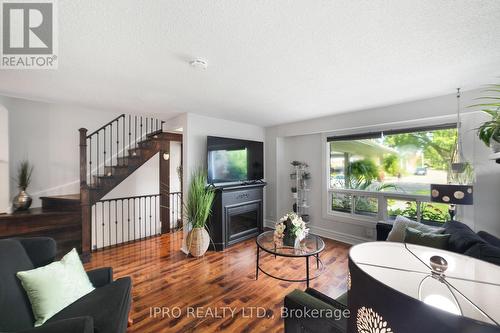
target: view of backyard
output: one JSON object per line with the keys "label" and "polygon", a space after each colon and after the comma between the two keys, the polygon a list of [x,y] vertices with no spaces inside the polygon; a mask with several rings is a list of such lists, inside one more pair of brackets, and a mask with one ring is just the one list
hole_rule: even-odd
{"label": "view of backyard", "polygon": [[[455,153],[457,134],[456,128],[426,130],[382,135],[364,136],[360,138],[335,138],[330,141],[330,187],[332,191],[332,210],[341,212],[372,216],[377,216],[379,212],[378,193],[383,192],[386,199],[387,218],[393,218],[399,214],[416,220],[419,212],[419,219],[444,222],[448,219],[448,205],[444,204],[426,202],[429,195],[431,183],[446,184],[448,180],[450,163]],[[399,199],[397,194],[390,198],[391,193],[403,194],[413,200]],[[335,191],[335,189],[352,190],[348,191]],[[375,193],[371,197],[370,192]]]}

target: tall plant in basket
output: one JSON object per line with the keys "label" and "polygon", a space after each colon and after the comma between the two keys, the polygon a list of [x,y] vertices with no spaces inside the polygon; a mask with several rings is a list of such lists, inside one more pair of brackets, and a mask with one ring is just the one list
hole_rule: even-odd
{"label": "tall plant in basket", "polygon": [[203,256],[208,249],[210,241],[210,237],[207,231],[207,221],[211,211],[213,201],[215,197],[215,190],[212,188],[207,186],[207,176],[206,171],[202,169],[197,169],[192,175],[186,204],[185,205],[186,216],[187,222],[191,229],[188,234],[186,241],[188,252],[195,257]]}

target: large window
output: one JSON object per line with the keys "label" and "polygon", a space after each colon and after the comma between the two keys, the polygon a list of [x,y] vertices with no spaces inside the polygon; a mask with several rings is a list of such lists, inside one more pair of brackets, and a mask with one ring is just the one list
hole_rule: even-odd
{"label": "large window", "polygon": [[456,126],[444,125],[439,127],[402,130],[333,137],[328,137],[329,157],[329,192],[331,205],[330,212],[358,215],[376,219],[391,219],[398,215],[402,215],[418,220],[446,221],[448,217],[448,205],[429,203],[430,183],[447,183],[450,173],[449,166],[455,152],[457,136]]}

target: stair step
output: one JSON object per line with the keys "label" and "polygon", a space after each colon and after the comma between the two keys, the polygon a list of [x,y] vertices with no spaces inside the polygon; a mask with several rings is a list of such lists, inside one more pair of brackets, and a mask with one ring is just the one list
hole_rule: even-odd
{"label": "stair step", "polygon": [[98,178],[114,178],[114,175],[110,173],[106,173],[108,174],[101,174],[93,175],[93,177]]}
{"label": "stair step", "polygon": [[140,156],[136,155],[135,156],[119,157],[117,158],[118,162],[117,160],[118,165],[123,166],[128,166],[129,164],[129,162],[134,162],[139,160],[140,158]]}
{"label": "stair step", "polygon": [[158,135],[158,134],[162,133],[162,132],[161,128],[160,130],[150,133],[147,135],[145,136],[148,138],[154,138],[156,137],[157,139]]}
{"label": "stair step", "polygon": [[115,175],[105,174],[101,174],[97,175],[93,175],[93,180],[92,184],[96,184],[99,186],[107,183],[111,183],[114,182],[117,177]]}
{"label": "stair step", "polygon": [[130,157],[140,157],[142,153],[142,149],[138,147],[139,148],[133,148],[128,150],[129,156]]}
{"label": "stair step", "polygon": [[108,176],[115,175],[119,175],[128,174],[128,166],[126,165],[115,165],[111,166],[108,166],[104,167],[104,175]]}
{"label": "stair step", "polygon": [[138,142],[138,145],[139,149],[142,148],[148,148],[152,146],[155,139],[147,139],[149,140],[145,140]]}

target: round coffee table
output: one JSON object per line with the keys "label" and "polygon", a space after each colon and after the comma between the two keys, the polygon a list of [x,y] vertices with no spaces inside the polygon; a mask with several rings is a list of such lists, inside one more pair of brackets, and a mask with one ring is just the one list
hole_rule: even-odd
{"label": "round coffee table", "polygon": [[[275,240],[274,231],[267,231],[258,235],[256,242],[257,246],[256,265],[256,280],[258,279],[259,271],[273,278],[289,282],[306,282],[308,288],[310,280],[317,278],[322,273],[324,266],[319,257],[320,252],[324,250],[325,246],[324,241],[318,236],[312,234],[308,234],[305,239],[302,240],[297,248],[283,245],[281,240]],[[264,270],[259,266],[260,254],[260,249],[275,256],[295,258],[305,258],[306,268],[306,279],[288,279],[276,276],[269,273]],[[310,277],[309,266],[309,259],[312,255],[316,258],[316,265],[319,273],[312,277]]]}

